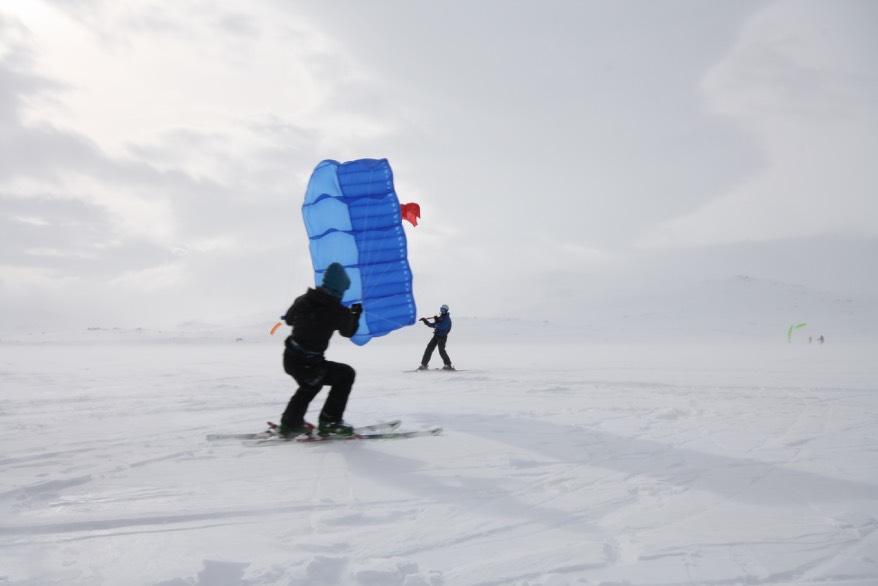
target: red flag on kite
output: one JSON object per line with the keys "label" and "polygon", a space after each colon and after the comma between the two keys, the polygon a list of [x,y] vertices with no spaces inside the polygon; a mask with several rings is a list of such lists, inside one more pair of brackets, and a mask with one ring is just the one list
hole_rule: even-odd
{"label": "red flag on kite", "polygon": [[417,226],[418,220],[420,217],[420,206],[416,203],[406,203],[400,205],[402,219],[410,222],[413,226]]}

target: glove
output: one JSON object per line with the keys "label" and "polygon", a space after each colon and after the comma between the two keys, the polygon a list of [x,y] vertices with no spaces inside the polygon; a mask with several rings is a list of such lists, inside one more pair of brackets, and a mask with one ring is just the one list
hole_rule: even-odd
{"label": "glove", "polygon": [[361,303],[355,303],[350,306],[350,309],[353,314],[358,316],[362,314],[363,308]]}
{"label": "glove", "polygon": [[423,317],[418,321],[424,322],[422,323],[426,324],[428,323],[427,318],[423,318]]}

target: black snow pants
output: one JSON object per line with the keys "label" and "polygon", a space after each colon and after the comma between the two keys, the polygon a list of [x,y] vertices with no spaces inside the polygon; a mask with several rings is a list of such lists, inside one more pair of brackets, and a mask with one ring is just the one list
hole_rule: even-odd
{"label": "black snow pants", "polygon": [[287,348],[284,354],[284,369],[300,386],[292,397],[282,417],[282,423],[289,426],[296,426],[302,424],[310,403],[325,385],[330,385],[330,390],[319,417],[319,421],[330,422],[342,421],[348,399],[355,377],[355,370],[349,365],[325,360],[321,357],[306,357],[300,352]]}
{"label": "black snow pants", "polygon": [[434,350],[438,346],[440,356],[446,366],[450,366],[452,362],[445,349],[447,340],[447,336],[434,335],[429,342],[425,350],[421,363],[423,365],[428,365]]}

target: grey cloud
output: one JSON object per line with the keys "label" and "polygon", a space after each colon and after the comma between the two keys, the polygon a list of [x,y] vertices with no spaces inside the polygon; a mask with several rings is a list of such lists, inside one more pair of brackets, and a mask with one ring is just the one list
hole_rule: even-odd
{"label": "grey cloud", "polygon": [[259,24],[252,16],[242,13],[231,13],[225,15],[218,19],[218,24],[222,31],[238,36],[246,38],[254,38],[259,36],[261,31]]}
{"label": "grey cloud", "polygon": [[[315,150],[318,139],[313,132],[279,119],[241,119],[241,126],[263,145],[244,156],[232,136],[182,127],[167,133],[155,144],[130,144],[127,157],[109,156],[86,136],[44,124],[24,123],[23,104],[32,99],[64,101],[65,86],[35,75],[28,45],[22,44],[0,61],[0,180],[0,228],[4,242],[0,260],[6,271],[0,283],[4,301],[4,323],[65,323],[75,315],[87,320],[103,314],[106,319],[164,319],[189,312],[241,313],[241,307],[279,307],[287,303],[284,284],[292,266],[306,285],[310,280],[299,212],[302,181],[321,157]],[[85,177],[106,191],[162,198],[170,203],[175,224],[174,240],[160,244],[121,230],[111,212],[88,194],[88,188],[67,185],[70,177]],[[197,152],[223,168],[223,179],[187,173],[175,158]],[[168,268],[184,278],[163,291],[135,291],[137,283],[148,278],[149,270]],[[83,11],[77,17],[94,23],[100,14],[88,12],[98,6],[87,3],[69,9]],[[19,193],[16,186],[33,179],[45,193]],[[125,307],[146,302],[149,312],[126,316]],[[47,315],[46,306],[67,307],[79,304],[74,312]],[[13,279],[15,274],[25,277],[20,287]],[[32,273],[8,272],[10,267]]]}
{"label": "grey cloud", "polygon": [[[397,144],[390,138],[390,150],[416,162],[420,176],[446,208],[456,208],[455,220],[475,231],[484,222],[508,239],[530,219],[528,230],[539,232],[568,232],[578,241],[605,247],[619,247],[657,223],[692,208],[737,184],[762,164],[758,152],[734,128],[704,112],[696,84],[709,64],[720,56],[756,3],[721,3],[696,11],[692,4],[666,5],[639,2],[636,6],[557,3],[551,11],[530,3],[480,3],[463,17],[456,7],[393,2],[375,6],[349,2],[313,4],[305,8],[353,52],[364,66],[388,80],[383,101],[418,113],[428,128],[421,144]],[[374,109],[375,97],[348,108]]]}
{"label": "grey cloud", "polygon": [[[63,92],[63,87],[24,72],[16,71],[5,62],[0,64],[0,147],[4,155],[0,160],[0,180],[9,181],[16,178],[32,178],[55,181],[62,190],[64,176],[71,173],[88,175],[119,190],[135,189],[169,197],[185,212],[182,217],[191,221],[190,227],[195,233],[212,234],[221,231],[232,232],[240,223],[241,211],[249,206],[247,192],[259,193],[259,186],[228,186],[207,178],[196,178],[174,166],[163,170],[137,159],[122,160],[109,157],[87,138],[46,125],[26,126],[21,122],[20,106],[23,99],[44,93]],[[220,145],[229,141],[228,137],[193,132],[182,129],[171,136],[168,145],[142,146],[132,146],[130,150],[134,155],[159,157],[159,153],[172,153],[159,162],[172,163],[173,150],[168,151],[167,146],[179,149],[215,149],[210,155],[219,158],[225,156],[229,165],[237,164],[232,148],[220,151]]]}
{"label": "grey cloud", "polygon": [[[151,153],[145,146],[130,149],[135,158],[123,160],[107,156],[88,138],[46,125],[24,125],[21,108],[24,99],[64,92],[63,86],[36,76],[21,68],[30,64],[25,50],[21,49],[0,63],[0,153],[0,180],[8,182],[21,177],[53,182],[58,192],[24,198],[8,192],[0,199],[4,240],[2,263],[12,266],[56,269],[58,275],[97,276],[105,278],[126,270],[138,270],[174,261],[174,251],[186,250],[193,242],[220,237],[238,238],[244,251],[254,243],[288,242],[288,238],[275,236],[290,232],[290,200],[282,198],[281,181],[293,182],[289,176],[272,177],[270,183],[240,181],[239,185],[224,185],[206,178],[196,179],[173,165],[172,157],[161,162],[172,164],[164,171],[143,160],[167,151],[167,145],[157,145]],[[86,176],[121,193],[131,189],[170,198],[179,223],[178,244],[170,248],[119,232],[105,208],[86,201],[88,193],[69,193],[64,178],[72,174]],[[182,129],[169,136],[169,144],[178,149],[214,149],[210,156],[221,157],[220,147],[229,137],[199,133]],[[282,147],[262,172],[267,180],[274,170],[291,168]],[[228,148],[228,165],[240,164],[244,177],[247,163],[237,161]],[[45,220],[49,226],[25,222],[19,218]]]}
{"label": "grey cloud", "polygon": [[314,133],[277,120],[246,122],[246,128],[261,138],[265,146],[248,152],[246,157],[236,150],[233,137],[215,133],[204,133],[182,128],[167,133],[161,141],[148,145],[129,145],[128,151],[139,158],[156,164],[171,165],[176,157],[185,155],[185,151],[196,150],[223,169],[224,183],[212,185],[211,189],[193,189],[191,185],[177,190],[174,204],[181,232],[190,240],[221,236],[238,236],[244,249],[256,243],[287,242],[301,231],[297,216],[302,186],[300,178],[309,174],[319,155],[314,151]]}
{"label": "grey cloud", "polygon": [[58,276],[100,277],[105,278],[113,276],[121,271],[142,269],[172,260],[173,256],[168,250],[141,240],[120,239],[114,230],[110,217],[103,208],[78,200],[62,199],[53,195],[17,197],[0,194],[0,231],[4,236],[4,245],[0,251],[0,263],[9,266],[53,269]]}
{"label": "grey cloud", "polygon": [[150,6],[146,5],[141,7],[138,11],[132,12],[125,23],[133,30],[139,32],[150,33],[159,37],[170,36],[184,36],[189,28],[168,16],[167,11],[161,6]]}

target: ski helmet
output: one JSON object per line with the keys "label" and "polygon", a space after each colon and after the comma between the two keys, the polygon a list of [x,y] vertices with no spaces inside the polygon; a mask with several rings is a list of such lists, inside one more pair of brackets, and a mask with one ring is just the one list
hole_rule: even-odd
{"label": "ski helmet", "polygon": [[448,305],[444,304],[440,307],[440,311],[443,315],[444,314],[449,312],[449,308]]}

